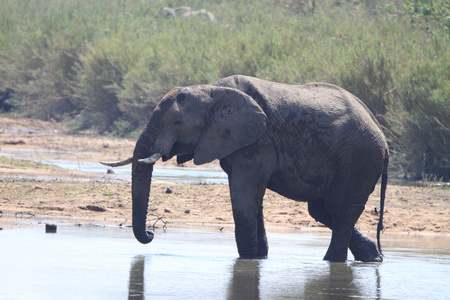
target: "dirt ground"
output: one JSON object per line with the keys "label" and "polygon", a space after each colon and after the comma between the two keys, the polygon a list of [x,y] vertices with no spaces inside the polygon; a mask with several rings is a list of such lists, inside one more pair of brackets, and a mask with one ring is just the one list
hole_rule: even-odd
{"label": "dirt ground", "polygon": [[[85,173],[77,171],[71,171],[35,162],[46,159],[75,160],[86,162],[113,161],[128,158],[132,153],[135,141],[102,137],[93,134],[75,135],[66,134],[67,130],[59,124],[25,119],[13,119],[0,116],[0,230],[28,226],[33,226],[60,221],[84,225],[92,224],[126,226],[131,226],[131,183],[117,181],[114,174],[106,174]],[[149,208],[148,225],[163,226],[165,222],[167,227],[183,224],[192,225],[206,225],[233,226],[233,221],[228,186],[224,185],[193,185],[154,181],[152,185]],[[390,183],[387,190],[384,223],[386,232],[431,233],[450,234],[450,186],[443,184],[427,184],[423,186],[413,186],[397,185]],[[264,212],[267,227],[286,227],[306,229],[319,229],[323,227],[309,216],[306,203],[300,203],[285,198],[268,190],[264,200]],[[378,184],[358,222],[358,227],[367,233],[376,231],[378,216],[375,208],[379,208],[379,200],[380,188]],[[31,153],[32,157],[27,160],[19,160],[2,153],[19,150]],[[49,150],[47,155],[37,151],[41,149]],[[165,163],[175,164],[174,160]],[[217,162],[210,166],[217,167]]]}

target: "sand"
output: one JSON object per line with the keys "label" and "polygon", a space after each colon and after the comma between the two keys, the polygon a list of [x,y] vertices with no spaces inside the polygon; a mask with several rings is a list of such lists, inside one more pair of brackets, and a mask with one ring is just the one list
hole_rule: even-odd
{"label": "sand", "polygon": [[[61,124],[25,119],[15,119],[0,116],[0,149],[4,151],[25,151],[32,156],[24,160],[3,156],[0,150],[0,228],[4,230],[28,226],[42,226],[47,223],[60,222],[82,225],[92,225],[131,226],[131,182],[120,182],[114,174],[102,174],[72,171],[42,164],[34,161],[49,159],[72,160],[83,162],[114,161],[128,158],[132,153],[136,141],[99,136],[93,133],[71,134]],[[158,181],[154,181],[152,185],[149,208],[148,225],[165,226],[195,226],[214,225],[232,227],[233,221],[228,185],[180,184]],[[450,234],[450,186],[443,183],[408,182],[409,185],[390,183],[387,190],[384,220],[385,232],[426,233]],[[311,230],[328,230],[309,216],[306,203],[292,201],[268,190],[264,199],[264,211],[265,221],[268,228],[278,227]],[[378,184],[356,226],[365,232],[375,232],[378,220],[380,186]],[[217,168],[217,162],[213,162],[209,167]],[[39,151],[44,149],[48,150],[46,155]],[[165,164],[176,164],[174,159]],[[191,163],[184,167],[194,167]]]}

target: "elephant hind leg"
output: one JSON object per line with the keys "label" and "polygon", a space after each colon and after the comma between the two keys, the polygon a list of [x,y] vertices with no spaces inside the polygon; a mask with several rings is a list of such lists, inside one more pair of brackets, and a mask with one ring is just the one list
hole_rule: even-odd
{"label": "elephant hind leg", "polygon": [[336,262],[341,262],[346,261],[347,257],[348,247],[350,242],[350,238],[352,234],[352,227],[349,227],[348,222],[341,222],[346,220],[343,218],[336,218],[336,216],[333,216],[327,208],[323,199],[308,202],[308,209],[310,214],[316,221],[320,222],[332,230],[332,238],[327,252],[323,260],[326,260]]}
{"label": "elephant hind leg", "polygon": [[351,235],[351,228],[349,231],[348,226],[338,225],[332,231],[332,236],[330,244],[326,253],[323,259],[332,262],[345,262],[347,259],[348,247]]}
{"label": "elephant hind leg", "polygon": [[355,227],[357,221],[364,210],[368,195],[358,195],[353,194],[343,197],[338,197],[326,206],[332,217],[333,230],[331,243],[327,253],[325,259],[333,261],[345,261],[347,256],[347,249],[351,247],[352,253],[356,254],[355,260],[360,260],[365,256],[363,253],[368,245],[367,240]]}
{"label": "elephant hind leg", "polygon": [[329,228],[332,229],[332,220],[331,216],[327,210],[326,211],[324,199],[319,199],[312,201],[308,201],[308,210],[310,215],[317,221],[323,224]]}
{"label": "elephant hind leg", "polygon": [[[382,262],[382,255],[378,251],[374,242],[369,238],[362,233],[355,227],[353,227],[349,244],[348,246],[353,255],[356,260],[366,262]],[[329,228],[333,230],[333,223],[331,215],[326,208],[324,200],[320,200],[316,201],[308,201],[308,209],[310,214],[316,221],[320,222]],[[324,258],[327,260],[334,260],[331,253]],[[345,249],[345,258],[347,257],[347,252]],[[341,249],[341,252],[344,252],[344,250]]]}

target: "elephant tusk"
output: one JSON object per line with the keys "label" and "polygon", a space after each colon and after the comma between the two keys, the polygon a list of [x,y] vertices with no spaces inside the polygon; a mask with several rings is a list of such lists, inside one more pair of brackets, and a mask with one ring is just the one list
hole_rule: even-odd
{"label": "elephant tusk", "polygon": [[113,167],[117,167],[127,165],[132,163],[133,159],[133,157],[131,157],[127,159],[119,162],[99,162],[102,164],[106,166]]}
{"label": "elephant tusk", "polygon": [[162,157],[162,155],[158,153],[156,153],[148,157],[143,159],[139,159],[138,161],[139,163],[150,164],[154,164],[158,159]]}

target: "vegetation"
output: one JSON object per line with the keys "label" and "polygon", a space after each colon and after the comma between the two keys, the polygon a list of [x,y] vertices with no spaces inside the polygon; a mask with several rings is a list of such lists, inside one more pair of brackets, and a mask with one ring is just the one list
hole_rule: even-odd
{"label": "vegetation", "polygon": [[37,162],[27,160],[23,160],[11,158],[3,156],[0,156],[0,166],[4,166],[9,167],[11,166],[16,167],[23,167],[28,168],[32,167],[33,168],[48,169],[51,167],[48,165]]}
{"label": "vegetation", "polygon": [[[3,0],[0,9],[0,108],[22,116],[67,122],[75,130],[95,129],[102,133],[135,137],[146,122],[155,103],[173,87],[212,82],[219,78],[238,73],[286,83],[297,84],[312,81],[324,81],[341,85],[362,99],[379,119],[391,144],[393,166],[412,178],[450,179],[450,0],[381,0],[377,1],[311,0],[248,0],[226,1],[177,0],[157,1],[127,0],[70,1],[58,0]],[[197,17],[182,19],[155,17],[164,6],[175,7],[184,5],[213,12],[217,20],[213,22]]]}

